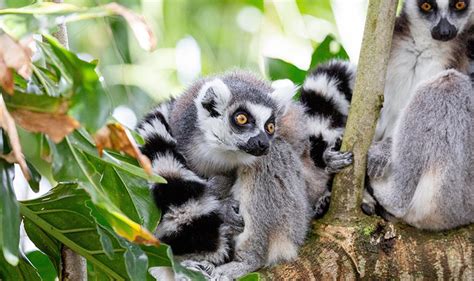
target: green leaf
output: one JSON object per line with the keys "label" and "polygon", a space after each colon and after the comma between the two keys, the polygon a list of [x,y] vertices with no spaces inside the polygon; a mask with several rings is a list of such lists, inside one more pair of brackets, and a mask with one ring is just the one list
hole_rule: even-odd
{"label": "green leaf", "polygon": [[338,42],[332,36],[328,35],[323,41],[315,50],[312,55],[310,67],[311,68],[317,67],[319,64],[323,63],[332,59],[336,59],[347,60],[349,59],[348,55],[342,46],[340,46],[339,52],[335,53],[331,52],[330,47],[332,42]]}
{"label": "green leaf", "polygon": [[19,231],[20,225],[20,220],[19,207],[14,192],[13,188],[14,168],[13,164],[9,164],[5,160],[1,159],[0,160],[0,225],[2,225],[0,232],[0,242],[3,252],[3,256],[7,262],[14,266],[18,265],[19,259],[18,257],[19,253],[19,239],[20,235]]}
{"label": "green leaf", "polygon": [[56,239],[52,237],[46,232],[28,218],[24,218],[24,227],[29,239],[45,254],[46,254],[54,268],[56,272],[56,275],[60,275],[62,271],[61,264],[61,243]]}
{"label": "green leaf", "polygon": [[62,47],[60,43],[50,36],[44,36],[54,52],[64,66],[66,71],[70,74],[73,80],[73,84],[74,94],[71,100],[71,105],[69,113],[89,130],[95,132],[104,125],[109,115],[111,115],[111,101],[100,82],[99,77],[96,71],[96,64],[86,62],[80,59],[73,53]]}
{"label": "green leaf", "polygon": [[261,279],[260,274],[256,272],[255,273],[251,273],[244,276],[236,280],[241,281],[260,281]]}
{"label": "green leaf", "polygon": [[[23,216],[40,228],[49,236],[59,241],[88,260],[106,274],[116,279],[121,280],[127,279],[127,275],[122,253],[125,251],[113,236],[109,236],[114,248],[114,259],[109,259],[106,254],[100,242],[100,236],[97,231],[96,225],[93,218],[90,214],[90,210],[83,204],[91,198],[82,190],[77,188],[77,184],[60,184],[45,195],[37,199],[20,202],[20,209]],[[39,239],[33,239],[38,243]]]}
{"label": "green leaf", "polygon": [[26,255],[32,264],[37,270],[39,275],[43,281],[53,281],[57,278],[57,274],[55,269],[53,265],[49,259],[46,255],[39,251],[34,251],[32,252],[31,252]]}
{"label": "green leaf", "polygon": [[306,71],[300,69],[295,66],[280,59],[266,58],[266,67],[268,76],[271,80],[288,79],[295,83],[295,84],[299,84],[303,83],[306,73]]}
{"label": "green leaf", "polygon": [[0,255],[0,280],[4,280],[27,281],[40,281],[41,279],[36,269],[26,257],[22,254],[19,259],[18,266],[12,266],[6,261],[2,255]]}

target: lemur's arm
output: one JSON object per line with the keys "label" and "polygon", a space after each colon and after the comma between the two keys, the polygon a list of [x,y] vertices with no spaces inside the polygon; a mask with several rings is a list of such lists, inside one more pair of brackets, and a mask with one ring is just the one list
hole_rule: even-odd
{"label": "lemur's arm", "polygon": [[391,137],[386,139],[378,142],[374,142],[371,146],[368,153],[368,157],[367,172],[368,176],[373,179],[383,177],[388,168],[391,164],[391,157],[392,141]]}
{"label": "lemur's arm", "polygon": [[340,141],[342,137],[350,106],[355,75],[355,67],[347,62],[335,60],[319,66],[308,74],[301,89],[301,96],[300,101],[305,107],[305,114],[307,118],[307,128],[310,140],[311,146],[310,154],[316,166],[331,174],[336,173],[352,163],[353,157],[352,152],[340,152]]}

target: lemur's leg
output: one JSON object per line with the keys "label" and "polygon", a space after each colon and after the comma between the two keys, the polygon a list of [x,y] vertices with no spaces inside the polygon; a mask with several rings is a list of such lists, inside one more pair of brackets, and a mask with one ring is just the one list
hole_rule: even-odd
{"label": "lemur's leg", "polygon": [[152,193],[156,204],[162,212],[162,219],[156,230],[156,234],[160,240],[170,245],[174,253],[179,256],[184,256],[201,260],[207,260],[214,263],[221,263],[228,259],[232,249],[232,225],[237,222],[243,222],[235,217],[240,215],[228,216],[233,210],[232,206],[237,204],[231,200],[220,200],[210,193],[209,182],[201,178],[187,168],[185,159],[177,149],[176,141],[172,135],[169,124],[169,115],[173,106],[172,101],[161,105],[143,118],[137,127],[137,131],[143,138],[145,143],[141,148],[144,154],[151,158],[154,171],[166,179],[168,183],[156,183],[152,185]]}
{"label": "lemur's leg", "polygon": [[378,142],[374,142],[371,146],[368,153],[367,166],[367,174],[371,179],[383,177],[386,171],[391,163],[392,145],[392,141],[391,137],[386,139]]}
{"label": "lemur's leg", "polygon": [[230,262],[217,267],[212,273],[212,280],[232,280],[253,271],[257,270],[265,265],[267,252],[269,246],[265,231],[262,229],[263,225],[257,225],[256,223],[255,227],[245,229],[237,238],[237,243],[235,251],[234,260]]}
{"label": "lemur's leg", "polygon": [[379,179],[385,176],[391,164],[392,150],[392,138],[387,138],[387,139],[373,143],[369,149],[367,161],[367,172],[365,180],[365,186],[361,208],[364,213],[368,215],[374,215],[376,214],[388,220],[393,220],[392,215],[387,212],[377,201],[374,197],[371,181]]}

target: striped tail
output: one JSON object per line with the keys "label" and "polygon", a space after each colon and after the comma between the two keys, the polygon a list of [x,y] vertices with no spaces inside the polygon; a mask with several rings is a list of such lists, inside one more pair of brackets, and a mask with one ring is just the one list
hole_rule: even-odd
{"label": "striped tail", "polygon": [[349,110],[355,76],[355,67],[348,62],[334,60],[320,66],[308,73],[301,90],[301,103],[305,106],[308,119],[307,127],[310,133],[311,151],[311,157],[317,167],[324,169],[328,168],[327,158],[325,160],[325,152],[332,148],[339,150],[338,141],[342,138]]}
{"label": "striped tail", "polygon": [[230,256],[231,240],[228,233],[230,229],[224,223],[220,209],[222,204],[215,196],[209,194],[208,181],[203,179],[187,168],[185,159],[177,148],[177,141],[173,136],[170,128],[169,117],[173,107],[173,100],[161,105],[147,114],[135,129],[143,138],[145,142],[141,149],[143,153],[151,159],[154,171],[166,179],[166,184],[156,183],[151,187],[154,200],[157,206],[162,212],[162,219],[156,230],[157,237],[172,248],[174,254],[197,260],[204,260],[216,263],[221,263]]}

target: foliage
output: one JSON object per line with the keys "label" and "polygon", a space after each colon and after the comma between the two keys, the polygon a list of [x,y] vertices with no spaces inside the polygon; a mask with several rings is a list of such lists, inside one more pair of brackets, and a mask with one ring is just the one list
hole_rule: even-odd
{"label": "foliage", "polygon": [[[61,249],[66,246],[87,259],[89,278],[94,279],[143,280],[152,278],[146,273],[150,266],[172,266],[176,271],[198,279],[202,277],[183,268],[175,262],[168,246],[161,244],[152,234],[159,221],[160,214],[151,201],[148,188],[149,182],[164,182],[160,176],[142,168],[148,165],[136,147],[141,140],[111,118],[114,108],[125,102],[135,109],[144,110],[145,105],[149,106],[151,99],[137,88],[124,87],[124,85],[107,86],[98,68],[98,61],[93,59],[86,60],[76,52],[68,50],[51,36],[58,22],[71,22],[120,15],[126,20],[141,46],[148,50],[154,48],[155,42],[150,27],[143,18],[115,3],[91,8],[82,8],[69,4],[40,3],[21,8],[13,3],[15,9],[0,10],[0,74],[2,74],[0,104],[0,222],[3,226],[0,232],[0,279],[13,280],[53,280],[56,276],[61,278]],[[19,163],[31,189],[37,193],[42,177],[55,187],[35,200],[16,201],[13,184],[14,163]],[[271,80],[288,79],[299,85],[307,72],[281,59],[267,58],[266,71]],[[127,64],[133,61],[133,53],[123,21],[112,18],[105,21],[116,32],[113,39]],[[333,53],[331,47],[334,37],[329,36],[313,51],[310,67],[335,57],[348,58],[343,49]],[[236,63],[220,54],[204,62],[205,71],[223,70],[231,65],[242,65],[248,62]],[[20,225],[21,221],[28,236],[39,250],[25,255],[19,249]],[[247,1],[243,2],[261,11],[265,9],[263,1]],[[321,17],[332,18],[328,2],[323,0],[325,9],[321,13]],[[225,5],[236,8],[232,1],[224,1],[212,9],[222,9]],[[164,7],[168,21],[176,12],[169,10],[169,1]],[[218,38],[208,38],[202,34],[200,41],[220,42]],[[251,274],[241,280],[259,280],[259,274]],[[238,43],[240,34],[222,44]],[[113,96],[116,88],[119,96],[126,92],[131,95],[126,98]],[[163,39],[163,44],[171,44],[171,36]],[[211,68],[214,60],[223,62],[217,67]],[[105,134],[96,134],[100,128],[106,128]]]}

